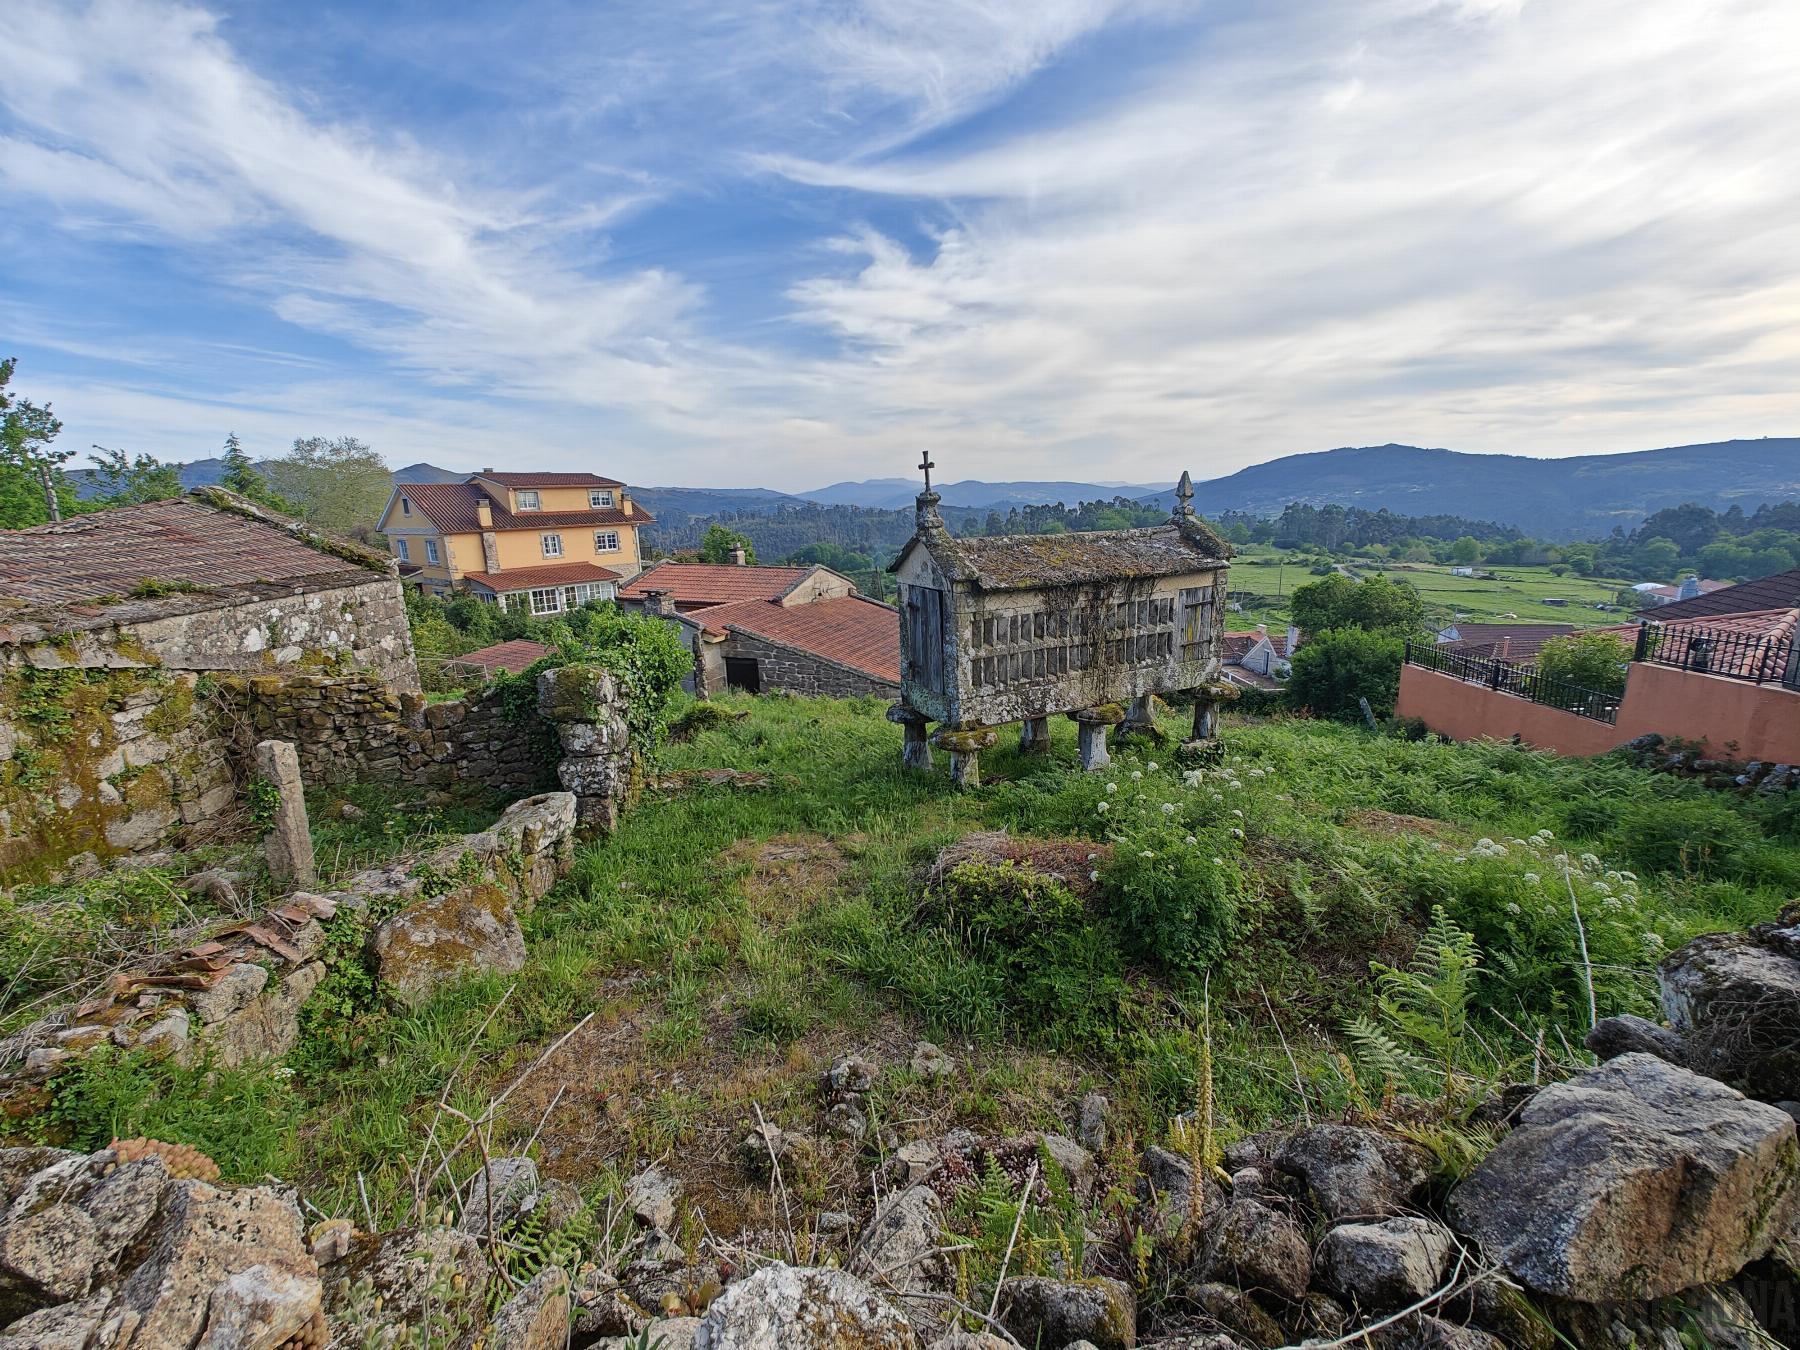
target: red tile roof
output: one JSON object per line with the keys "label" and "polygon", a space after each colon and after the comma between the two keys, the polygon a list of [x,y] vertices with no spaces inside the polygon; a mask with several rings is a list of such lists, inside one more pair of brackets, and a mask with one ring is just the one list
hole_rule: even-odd
{"label": "red tile roof", "polygon": [[1648,613],[1659,622],[1703,615],[1737,614],[1796,606],[1800,606],[1800,567],[1788,571],[1657,607]]}
{"label": "red tile roof", "polygon": [[[1790,644],[1800,637],[1800,607],[1724,615],[1709,615],[1663,622],[1661,608],[1647,616],[1652,632],[1661,631],[1654,648],[1657,660],[1681,659],[1692,638],[1714,638],[1707,668],[1710,673],[1769,679],[1778,678],[1785,664]],[[1596,630],[1618,636],[1628,643],[1635,643],[1640,629],[1639,623]]]}
{"label": "red tile roof", "polygon": [[701,616],[709,629],[737,631],[818,656],[880,680],[898,683],[900,677],[899,622],[897,612],[885,605],[859,596],[828,598],[789,607],[763,601],[746,601],[708,609]]}
{"label": "red tile roof", "polygon": [[491,675],[495,670],[504,670],[514,674],[520,673],[549,653],[549,648],[543,644],[524,638],[500,643],[450,659],[448,664],[465,664],[479,668]]}
{"label": "red tile roof", "polygon": [[1459,633],[1459,638],[1442,644],[1448,649],[1467,655],[1490,656],[1509,661],[1529,661],[1537,656],[1548,639],[1574,634],[1578,627],[1573,624],[1549,623],[1492,623],[1458,622],[1451,625]]}
{"label": "red tile roof", "polygon": [[257,584],[345,576],[370,582],[382,574],[305,543],[283,528],[211,506],[191,496],[100,511],[20,531],[0,531],[0,595],[31,604],[61,604],[130,593],[142,580],[185,583],[212,590]]}
{"label": "red tile roof", "polygon": [[476,476],[510,487],[578,487],[619,488],[625,485],[615,480],[584,472],[483,472]]}
{"label": "red tile roof", "polygon": [[510,569],[497,573],[466,573],[462,579],[471,586],[494,593],[512,593],[539,587],[613,581],[619,580],[620,574],[597,564],[586,562],[571,562],[530,568]]}
{"label": "red tile roof", "polygon": [[654,524],[654,517],[637,507],[630,516],[617,508],[556,512],[534,511],[515,514],[471,483],[425,484],[401,484],[398,492],[443,533],[472,533],[482,530],[476,511],[478,501],[489,499],[495,531]]}
{"label": "red tile roof", "polygon": [[750,600],[771,601],[779,598],[813,570],[809,567],[743,566],[720,564],[659,562],[645,569],[619,591],[620,599],[641,600],[652,590],[669,591],[675,604],[695,608]]}

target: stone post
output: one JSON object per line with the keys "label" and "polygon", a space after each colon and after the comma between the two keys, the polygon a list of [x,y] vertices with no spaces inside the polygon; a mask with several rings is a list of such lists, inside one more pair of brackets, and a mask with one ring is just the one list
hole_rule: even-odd
{"label": "stone post", "polygon": [[1049,754],[1052,749],[1047,717],[1023,719],[1020,729],[1019,749],[1022,754]]}
{"label": "stone post", "polygon": [[902,763],[905,768],[928,771],[932,768],[932,754],[926,731],[927,723],[925,716],[897,702],[886,710],[886,717],[892,722],[898,723],[903,728],[903,744]]}
{"label": "stone post", "polygon": [[1111,762],[1106,740],[1108,728],[1124,721],[1126,713],[1116,702],[1068,714],[1077,723],[1079,754],[1084,771],[1097,772],[1105,770]]}
{"label": "stone post", "polygon": [[316,884],[316,868],[296,747],[290,742],[266,739],[255,746],[256,771],[260,779],[272,786],[276,794],[274,815],[264,841],[266,857],[273,881],[280,892],[309,889]]}
{"label": "stone post", "polygon": [[538,677],[537,700],[539,715],[555,725],[561,752],[556,769],[559,784],[577,798],[577,824],[583,832],[610,832],[633,792],[633,756],[619,683],[611,673],[596,666],[572,665],[547,670]]}
{"label": "stone post", "polygon": [[1238,689],[1226,681],[1218,681],[1195,689],[1192,737],[1181,749],[1189,753],[1207,751],[1217,747],[1222,705],[1238,698]]}
{"label": "stone post", "polygon": [[955,729],[941,727],[933,734],[932,742],[950,754],[950,771],[953,782],[960,788],[974,788],[980,786],[979,759],[980,753],[994,746],[999,738],[996,731],[987,728]]}
{"label": "stone post", "polygon": [[1146,693],[1133,699],[1119,728],[1119,736],[1137,735],[1162,743],[1162,735],[1156,724],[1155,711],[1155,695]]}

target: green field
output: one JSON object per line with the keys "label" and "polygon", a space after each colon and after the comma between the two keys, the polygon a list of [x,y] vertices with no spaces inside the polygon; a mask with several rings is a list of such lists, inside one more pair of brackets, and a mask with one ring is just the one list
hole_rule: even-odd
{"label": "green field", "polygon": [[[1472,621],[1566,622],[1581,626],[1608,626],[1631,622],[1631,615],[1613,605],[1616,594],[1628,582],[1615,578],[1584,578],[1570,572],[1558,577],[1549,567],[1508,566],[1495,569],[1495,579],[1453,576],[1449,566],[1409,563],[1374,563],[1344,558],[1341,563],[1357,575],[1381,574],[1416,587],[1425,602],[1428,620],[1439,627],[1457,617]],[[1254,592],[1265,601],[1248,605],[1230,621],[1233,629],[1265,622],[1273,628],[1289,621],[1286,599],[1298,587],[1317,580],[1310,562],[1283,562],[1278,551],[1247,545],[1234,557],[1231,590]],[[1549,604],[1548,600],[1567,600],[1567,605]]]}

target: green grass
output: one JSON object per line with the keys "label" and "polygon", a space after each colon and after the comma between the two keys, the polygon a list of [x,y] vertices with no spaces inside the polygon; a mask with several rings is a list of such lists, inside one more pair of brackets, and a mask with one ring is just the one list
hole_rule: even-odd
{"label": "green grass", "polygon": [[[1343,1108],[1358,1089],[1339,1064],[1346,1020],[1373,1013],[1370,960],[1403,967],[1437,905],[1481,950],[1472,1015],[1489,1060],[1528,1056],[1540,1029],[1559,1059],[1577,1059],[1588,997],[1567,891],[1578,892],[1600,1012],[1654,1012],[1654,962],[1693,933],[1770,918],[1800,887],[1800,843],[1776,811],[1608,761],[1568,761],[1511,746],[1415,743],[1299,720],[1229,726],[1225,764],[1192,781],[1161,751],[1119,756],[1110,775],[1075,770],[1072,725],[1057,719],[1050,759],[1021,758],[1007,743],[982,758],[987,785],[972,794],[900,769],[898,735],[877,700],[723,699],[748,714],[666,749],[667,768],[732,767],[770,775],[770,788],[707,787],[638,804],[611,838],[581,848],[572,875],[526,919],[530,961],[518,976],[464,982],[406,1015],[369,1007],[314,1017],[286,1069],[233,1078],[232,1099],[205,1110],[243,1118],[245,1146],[219,1161],[240,1177],[279,1159],[325,1211],[355,1213],[359,1171],[382,1222],[398,1222],[439,1095],[466,1058],[449,1100],[471,1114],[586,1013],[596,1017],[557,1072],[567,1097],[549,1127],[562,1171],[590,1182],[672,1151],[680,1164],[726,1156],[752,1112],[817,1131],[816,1072],[822,1057],[876,1043],[890,1047],[878,1110],[911,1131],[963,1121],[990,1132],[1054,1125],[1090,1085],[1113,1097],[1124,1135],[1156,1138],[1197,1096],[1202,997],[1211,997],[1216,1110],[1226,1137],[1299,1112]],[[992,895],[977,923],[922,904],[921,873],[941,847],[972,829],[1110,839],[1127,857],[1108,871],[1089,915],[1065,915],[1067,941],[1035,945]],[[231,1136],[217,1119],[146,1114],[157,1067],[132,1066],[127,1082],[56,1089],[56,1123],[88,1139],[121,1119],[197,1143]],[[518,1148],[534,1132],[559,1083],[531,1080],[495,1130],[494,1149]],[[796,1168],[795,1189],[821,1197],[862,1186],[871,1155]],[[963,1063],[949,1083],[916,1082],[902,1068],[917,1035],[937,1040]],[[759,861],[758,846],[780,836],[791,862]],[[1221,953],[1205,968],[1182,969],[1177,952]],[[1208,907],[1182,909],[1191,884],[1207,887]],[[1198,944],[1181,924],[1214,925]],[[1066,989],[1035,977],[1066,972]]]}

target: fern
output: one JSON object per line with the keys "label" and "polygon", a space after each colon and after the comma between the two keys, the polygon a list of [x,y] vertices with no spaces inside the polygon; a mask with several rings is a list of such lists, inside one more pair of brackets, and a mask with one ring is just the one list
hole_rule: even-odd
{"label": "fern", "polygon": [[1434,907],[1432,922],[1405,969],[1372,961],[1371,969],[1376,979],[1376,1018],[1352,1017],[1344,1029],[1357,1061],[1367,1075],[1380,1081],[1389,1095],[1396,1090],[1439,1091],[1451,1102],[1462,1096],[1477,1040],[1470,1027],[1470,1013],[1483,962],[1474,936],[1457,925],[1441,907]]}

